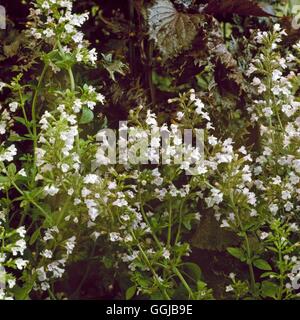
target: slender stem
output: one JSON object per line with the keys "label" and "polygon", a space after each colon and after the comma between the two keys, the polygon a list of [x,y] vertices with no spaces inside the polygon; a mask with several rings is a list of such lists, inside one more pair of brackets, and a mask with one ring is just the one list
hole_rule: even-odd
{"label": "slender stem", "polygon": [[176,267],[173,267],[173,271],[178,277],[188,292],[192,300],[196,299],[194,298],[194,294],[192,290],[180,272]]}
{"label": "slender stem", "polygon": [[281,300],[282,298],[282,293],[284,286],[283,276],[282,267],[282,261],[283,263],[282,256],[281,244],[278,248],[279,267],[280,275],[280,284],[278,296],[278,300]]}
{"label": "slender stem", "polygon": [[179,211],[179,216],[178,229],[177,234],[175,240],[175,244],[177,244],[179,240],[181,234],[182,220],[182,212],[185,200],[182,200]]}
{"label": "slender stem", "polygon": [[[32,129],[33,137],[32,135],[33,143],[34,159],[33,168],[36,172],[36,165],[37,157],[36,153],[37,145],[37,132],[36,113],[36,106],[41,86],[45,75],[48,68],[48,64],[45,64],[43,68],[42,72],[39,78],[38,84],[35,91],[31,108],[32,124]],[[34,177],[36,175],[33,175],[33,179]]]}
{"label": "slender stem", "polygon": [[230,196],[231,204],[238,221],[239,226],[242,232],[246,243],[247,257],[247,262],[249,270],[250,278],[250,280],[251,292],[254,293],[255,287],[255,277],[252,262],[252,254],[248,237],[247,233],[244,229],[242,222],[239,216],[238,210],[235,205],[232,192],[231,191]]}
{"label": "slender stem", "polygon": [[54,294],[50,288],[49,287],[48,292],[52,300],[57,300]]}
{"label": "slender stem", "polygon": [[[74,297],[76,297],[79,292],[80,294],[80,291],[85,281],[86,280],[91,268],[91,261],[92,263],[91,259],[88,263],[88,265],[84,274],[77,288],[73,294],[71,295]],[[90,257],[93,257],[95,252],[96,244],[96,240],[95,243],[94,243]]]}
{"label": "slender stem", "polygon": [[[152,266],[147,256],[141,246],[138,242],[135,236],[134,232],[131,232],[132,235],[134,239],[137,243],[138,248],[142,255],[149,268],[156,280],[157,280],[158,284],[160,283],[160,280],[158,276]],[[167,300],[171,300],[165,288],[163,288],[160,286],[159,285],[160,290]]]}
{"label": "slender stem", "polygon": [[74,77],[71,66],[69,69],[68,67],[68,72],[70,80],[71,91],[75,91],[75,82]]}
{"label": "slender stem", "polygon": [[152,104],[155,105],[156,101],[156,89],[153,83],[153,69],[152,65],[153,57],[154,44],[152,40],[150,42],[149,40],[148,57],[148,62],[147,69],[148,85],[150,90],[151,100]]}
{"label": "slender stem", "polygon": [[20,194],[24,197],[30,202],[43,213],[45,217],[48,217],[48,213],[38,204],[30,197],[26,194],[18,187],[14,181],[11,181],[12,184]]}
{"label": "slender stem", "polygon": [[159,249],[162,249],[162,247],[161,243],[157,237],[148,219],[143,207],[143,202],[140,190],[139,191],[139,198],[141,211],[143,218],[150,229],[151,230],[151,234],[153,238],[157,245],[158,245]]}
{"label": "slender stem", "polygon": [[249,241],[246,231],[245,233],[245,237],[247,252],[247,256],[248,260],[247,262],[249,269],[250,276],[251,282],[251,289],[253,293],[255,289],[255,277],[252,262],[251,260],[252,256],[251,250],[250,248]]}
{"label": "slender stem", "polygon": [[172,208],[171,199],[169,202],[169,214],[168,229],[167,246],[169,249],[171,244],[172,230]]}
{"label": "slender stem", "polygon": [[26,127],[30,135],[32,136],[33,134],[29,125],[29,123],[26,112],[24,105],[23,95],[20,89],[18,91],[19,93],[20,103],[23,115],[25,121]]}

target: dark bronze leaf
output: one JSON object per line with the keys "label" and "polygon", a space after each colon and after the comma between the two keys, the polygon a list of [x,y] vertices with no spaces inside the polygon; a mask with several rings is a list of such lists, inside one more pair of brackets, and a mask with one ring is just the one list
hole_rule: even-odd
{"label": "dark bronze leaf", "polygon": [[211,0],[205,8],[203,12],[210,15],[221,15],[225,16],[226,15],[235,14],[243,16],[256,16],[265,17],[273,15],[272,10],[270,7],[263,3],[260,3],[256,1],[248,0]]}

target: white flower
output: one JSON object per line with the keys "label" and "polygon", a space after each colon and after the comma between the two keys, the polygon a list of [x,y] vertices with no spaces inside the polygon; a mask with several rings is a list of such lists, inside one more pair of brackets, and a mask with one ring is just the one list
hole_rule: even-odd
{"label": "white flower", "polygon": [[18,102],[11,102],[10,104],[9,102],[9,107],[11,112],[15,112],[17,110],[18,106]]}
{"label": "white flower", "polygon": [[28,177],[27,176],[26,172],[24,168],[23,168],[17,173],[20,175],[24,177]]}
{"label": "white flower", "polygon": [[279,209],[277,204],[270,204],[269,209],[272,214],[276,214],[278,210]]}
{"label": "white flower", "polygon": [[52,29],[48,28],[47,29],[43,31],[43,34],[48,38],[49,38],[55,35],[55,33]]}
{"label": "white flower", "polygon": [[273,29],[275,32],[279,32],[281,29],[281,28],[280,24],[276,23],[275,25],[274,23]]}
{"label": "white flower", "polygon": [[102,104],[104,104],[105,98],[105,96],[100,93],[98,93],[96,97],[96,100]]}
{"label": "white flower", "polygon": [[85,176],[84,179],[84,183],[87,184],[94,184],[99,183],[99,177],[97,175],[93,174],[89,174]]}
{"label": "white flower", "polygon": [[230,227],[230,226],[226,219],[223,219],[221,224],[220,227],[223,228]]}
{"label": "white flower", "polygon": [[0,82],[0,93],[2,90],[6,85],[6,83],[2,82]]}
{"label": "white flower", "polygon": [[94,207],[90,207],[88,210],[88,212],[89,216],[92,221],[96,221],[95,220],[99,215],[100,214],[98,209]]}
{"label": "white flower", "polygon": [[270,234],[266,232],[262,232],[260,235],[260,239],[262,240],[266,239],[269,235]]}
{"label": "white flower", "polygon": [[16,283],[16,280],[14,279],[9,279],[7,282],[10,289],[14,287]]}
{"label": "white flower", "polygon": [[181,121],[184,116],[184,113],[182,112],[177,112],[177,114],[176,119],[180,121],[180,119]]}
{"label": "white flower", "polygon": [[109,190],[115,189],[117,186],[116,182],[112,181],[114,182],[109,182],[108,187]]}
{"label": "white flower", "polygon": [[119,233],[115,232],[111,232],[110,235],[110,241],[114,242],[122,240],[121,239],[121,237]]}
{"label": "white flower", "polygon": [[65,246],[66,250],[67,248],[67,253],[68,255],[71,254],[75,246],[76,242],[76,237],[74,236],[70,238],[66,241]]}
{"label": "white flower", "polygon": [[166,259],[170,259],[170,253],[168,249],[164,248],[162,254],[162,256]]}
{"label": "white flower", "polygon": [[265,107],[267,108],[263,108],[262,111],[266,117],[270,117],[273,113],[272,109],[269,107]]}
{"label": "white flower", "polygon": [[275,81],[279,80],[281,78],[282,74],[283,73],[279,70],[274,70],[272,74],[272,80]]}
{"label": "white flower", "polygon": [[284,190],[283,192],[282,190],[281,196],[283,200],[291,199],[291,194],[288,190]]}
{"label": "white flower", "polygon": [[45,249],[41,254],[43,257],[51,259],[53,255],[52,251],[47,249]]}
{"label": "white flower", "polygon": [[83,38],[83,33],[81,32],[77,32],[76,34],[72,36],[72,40],[73,39],[75,43],[79,43],[82,42]]}
{"label": "white flower", "polygon": [[112,204],[115,206],[120,207],[127,206],[128,204],[128,202],[124,199],[119,199],[115,200]]}
{"label": "white flower", "polygon": [[226,287],[225,291],[228,292],[230,292],[234,290],[232,286],[233,285],[230,285],[226,286]]}
{"label": "white flower", "polygon": [[15,260],[15,262],[17,269],[21,270],[26,266],[29,261],[27,260],[21,259],[23,258],[19,258]]}
{"label": "white flower", "polygon": [[[76,58],[77,62],[81,62],[83,60],[83,56],[79,51],[76,55]],[[78,113],[80,111],[77,112],[74,110],[75,113]]]}
{"label": "white flower", "polygon": [[199,221],[200,221],[201,217],[200,213],[196,212],[198,213],[195,213],[195,217],[194,218]]}
{"label": "white flower", "polygon": [[54,196],[55,195],[59,192],[59,188],[58,188],[53,185],[48,186],[50,185],[44,187],[44,191],[46,195]]}
{"label": "white flower", "polygon": [[252,84],[255,86],[259,86],[261,84],[261,80],[259,78],[255,77],[254,77],[252,81]]}
{"label": "white flower", "polygon": [[209,136],[208,139],[208,143],[213,146],[217,145],[218,141],[217,138],[213,136]]}
{"label": "white flower", "polygon": [[229,274],[229,278],[233,280],[235,279],[236,275],[236,274],[232,272]]}
{"label": "white flower", "polygon": [[61,168],[62,172],[66,173],[67,171],[68,173],[69,167],[70,169],[69,165],[64,163],[64,164],[61,165]]}
{"label": "white flower", "polygon": [[93,49],[89,51],[88,56],[89,61],[93,64],[95,64],[97,60],[97,53],[95,48],[93,48]]}
{"label": "white flower", "polygon": [[17,230],[16,228],[16,232],[20,235],[20,237],[24,238],[26,233],[25,227],[23,226],[19,227]]}
{"label": "white flower", "polygon": [[76,99],[74,102],[74,104],[72,108],[75,113],[79,113],[80,112],[82,107],[82,103],[80,99]]}
{"label": "white flower", "polygon": [[11,250],[14,256],[16,256],[18,253],[23,254],[25,249],[26,249],[26,243],[24,239],[19,239],[21,240],[16,241],[15,246],[12,247]]}
{"label": "white flower", "polygon": [[125,236],[124,241],[127,242],[132,242],[133,240],[132,236],[128,234],[128,235]]}
{"label": "white flower", "polygon": [[14,156],[17,154],[17,150],[15,146],[16,145],[12,145],[10,146],[6,149],[4,153],[0,154],[0,161],[6,161],[10,162],[12,161]]}

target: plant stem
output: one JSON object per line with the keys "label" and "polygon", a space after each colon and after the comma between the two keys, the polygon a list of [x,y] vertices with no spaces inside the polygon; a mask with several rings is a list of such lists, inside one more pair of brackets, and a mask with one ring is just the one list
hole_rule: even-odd
{"label": "plant stem", "polygon": [[230,196],[231,204],[234,211],[235,215],[237,218],[240,229],[242,232],[246,243],[247,257],[247,262],[249,270],[250,277],[250,281],[251,291],[253,295],[255,288],[255,277],[252,262],[252,254],[248,237],[247,233],[244,229],[242,222],[239,216],[238,210],[234,203],[233,196],[232,192],[231,191]]}
{"label": "plant stem", "polygon": [[26,194],[18,187],[14,181],[11,181],[12,184],[16,189],[24,198],[30,202],[43,213],[46,218],[48,217],[48,213],[38,204],[30,197]]}
{"label": "plant stem", "polygon": [[[132,235],[134,239],[137,243],[137,245],[144,259],[147,264],[153,275],[159,284],[160,282],[160,280],[158,276],[152,266],[148,258],[135,236],[134,232],[131,232]],[[160,290],[167,300],[171,300],[165,288],[161,288],[159,285]]]}
{"label": "plant stem", "polygon": [[70,80],[71,91],[75,91],[75,82],[73,72],[72,73],[72,69],[70,66],[68,69],[68,72]]}
{"label": "plant stem", "polygon": [[167,246],[169,249],[171,244],[172,230],[172,208],[171,199],[169,202],[169,214],[168,229]]}
{"label": "plant stem", "polygon": [[173,267],[173,272],[177,275],[181,282],[188,292],[192,300],[195,300],[193,291],[192,290],[180,272],[176,267]]}
{"label": "plant stem", "polygon": [[177,234],[175,240],[175,246],[178,242],[181,234],[182,220],[182,212],[185,200],[183,199],[180,205],[179,214],[179,218],[178,227]]}
{"label": "plant stem", "polygon": [[37,160],[36,156],[37,142],[37,132],[36,113],[36,106],[38,97],[43,80],[45,75],[48,68],[48,64],[45,64],[43,68],[42,72],[39,78],[38,84],[35,91],[31,108],[32,124],[32,131],[33,147],[34,157],[33,168],[34,172],[33,179],[34,181],[34,178],[36,170],[36,164]]}

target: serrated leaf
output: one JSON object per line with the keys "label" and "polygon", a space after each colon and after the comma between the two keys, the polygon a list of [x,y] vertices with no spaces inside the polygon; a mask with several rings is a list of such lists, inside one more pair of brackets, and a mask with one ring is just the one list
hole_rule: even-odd
{"label": "serrated leaf", "polygon": [[178,55],[190,47],[198,32],[199,26],[203,19],[202,15],[198,14],[190,14],[178,12],[170,0],[156,0],[156,3],[148,9],[148,22],[150,38],[154,40],[164,59],[167,59]]}

